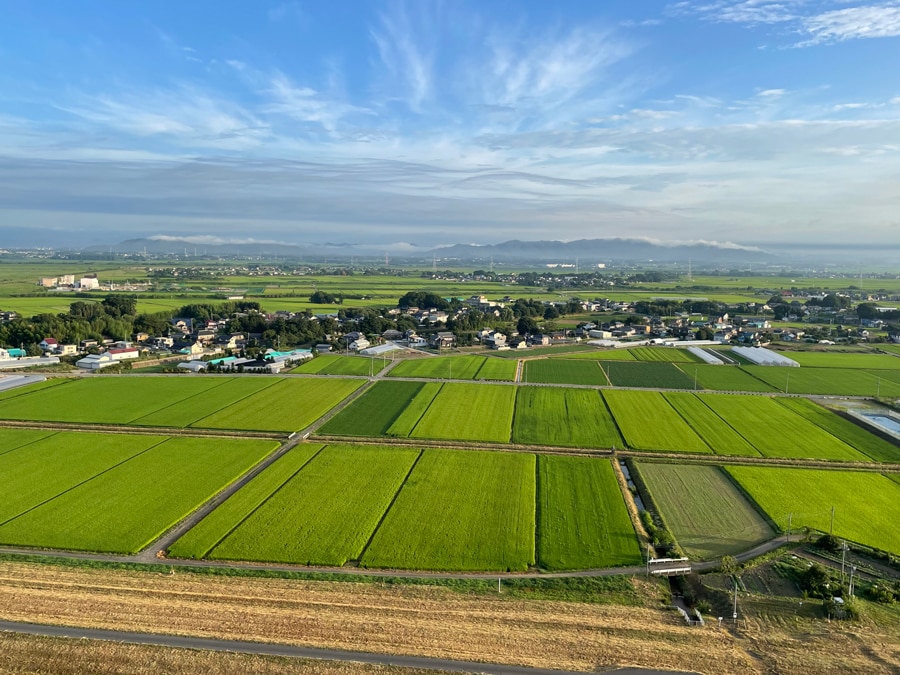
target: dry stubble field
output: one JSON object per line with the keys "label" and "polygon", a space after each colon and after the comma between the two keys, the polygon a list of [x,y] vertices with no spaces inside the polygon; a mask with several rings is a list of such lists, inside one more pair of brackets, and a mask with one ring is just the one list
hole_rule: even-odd
{"label": "dry stubble field", "polygon": [[[714,626],[694,630],[681,624],[674,613],[656,608],[656,594],[639,579],[634,582],[646,591],[647,607],[627,607],[567,602],[518,600],[462,594],[438,587],[295,581],[291,580],[211,577],[187,574],[166,575],[0,562],[0,617],[10,620],[249,640],[581,670],[621,664],[710,673],[890,673],[900,666],[900,636],[874,625],[844,625],[805,621],[787,622],[765,618],[749,621],[737,636]],[[29,640],[0,636],[0,672],[17,672],[5,656],[8,645],[27,650],[52,641]],[[167,659],[185,658],[175,650],[161,650]],[[197,658],[216,660],[214,656],[201,655]]]}

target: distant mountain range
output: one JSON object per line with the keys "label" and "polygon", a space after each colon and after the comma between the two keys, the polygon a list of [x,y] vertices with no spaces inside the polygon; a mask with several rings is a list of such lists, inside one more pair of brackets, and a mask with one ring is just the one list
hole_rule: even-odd
{"label": "distant mountain range", "polygon": [[576,259],[586,268],[597,263],[624,262],[693,262],[710,264],[771,262],[777,258],[772,254],[755,248],[709,243],[667,244],[638,239],[615,238],[611,239],[588,239],[568,242],[554,241],[510,241],[489,245],[459,244],[434,248],[418,247],[410,244],[374,245],[332,244],[291,244],[255,241],[223,243],[202,241],[189,237],[154,237],[128,240],[112,246],[90,246],[81,250],[91,253],[107,252],[156,255],[165,254],[294,258],[320,258],[332,260],[369,257],[382,258],[386,251],[391,259],[418,260],[436,258],[443,263],[449,260],[476,264],[486,262],[574,263]]}

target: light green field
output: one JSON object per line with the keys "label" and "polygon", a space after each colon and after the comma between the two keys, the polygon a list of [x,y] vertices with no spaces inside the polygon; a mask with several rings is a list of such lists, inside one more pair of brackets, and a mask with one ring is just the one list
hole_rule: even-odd
{"label": "light green field", "polygon": [[851,353],[837,353],[802,351],[784,352],[784,355],[800,363],[802,367],[820,367],[869,370],[900,370],[900,358],[883,354]]}
{"label": "light green field", "polygon": [[609,460],[542,455],[538,459],[539,500],[537,538],[537,564],[546,569],[583,569],[640,564],[642,556],[626,506]]}
{"label": "light green field", "polygon": [[365,380],[349,379],[282,379],[278,383],[196,422],[191,426],[199,428],[295,432],[308,426],[364,384]]}
{"label": "light green field", "polygon": [[755,508],[719,467],[700,465],[679,465],[656,463],[641,463],[639,469],[656,505],[661,511],[666,524],[688,556],[707,559],[736,554],[772,537],[776,534]]}
{"label": "light green field", "polygon": [[517,363],[513,361],[494,358],[485,358],[475,377],[476,380],[484,380],[512,382],[515,378],[517,369]]}
{"label": "light green field", "polygon": [[702,453],[711,454],[711,449],[665,399],[661,393],[640,391],[604,390],[603,395],[627,444],[634,449],[643,450]]}
{"label": "light green field", "polygon": [[615,386],[641,388],[690,389],[694,386],[693,380],[672,363],[654,362],[624,362],[618,363],[608,362],[601,365],[611,383]]}
{"label": "light green field", "polygon": [[324,354],[307,361],[289,372],[294,373],[316,374],[331,375],[349,375],[364,376],[375,375],[383,369],[385,362],[380,358]]}
{"label": "light green field", "polygon": [[397,417],[387,430],[385,434],[391,437],[405,438],[410,436],[418,423],[443,387],[442,383],[425,383],[406,407]]}
{"label": "light green field", "polygon": [[378,436],[385,435],[390,427],[416,397],[426,384],[420,382],[394,381],[383,380],[378,382],[362,395],[353,401],[320,428],[321,433],[348,436]]}
{"label": "light green field", "polygon": [[170,547],[168,554],[172,557],[199,559],[204,557],[225,537],[230,533],[267,500],[277,490],[289,480],[324,446],[318,445],[302,444],[294,447],[260,473],[181,537]]}
{"label": "light green field", "polygon": [[535,456],[528,454],[425,450],[360,560],[363,566],[405,569],[522,571],[534,564],[535,498]]}
{"label": "light green field", "polygon": [[487,358],[475,355],[477,356],[462,356],[419,358],[402,361],[388,372],[388,377],[406,377],[465,380],[473,380]]}
{"label": "light green field", "polygon": [[894,553],[900,553],[900,533],[896,526],[900,519],[900,485],[879,474],[806,469],[749,467],[734,467],[727,469],[753,498],[783,530],[787,529],[790,513],[794,530],[806,526],[825,532],[830,531],[831,511],[834,506],[834,532],[836,536]]}
{"label": "light green field", "polygon": [[0,402],[11,399],[23,397],[33,395],[45,389],[65,384],[69,380],[57,379],[50,379],[27,385],[6,390],[0,392]]}
{"label": "light green field", "polygon": [[275,449],[274,442],[253,440],[179,438],[167,440],[107,470],[4,523],[0,528],[0,542],[8,545],[125,553],[133,553],[143,548]]}
{"label": "light green field", "polygon": [[441,389],[412,432],[410,437],[507,443],[510,439],[516,390],[514,386],[447,383]]}
{"label": "light green field", "polygon": [[[145,416],[130,420],[128,424],[147,426],[187,427],[201,419],[213,414],[220,409],[239,402],[278,383],[281,379],[242,377],[244,378],[222,377],[221,382],[186,399],[173,403]],[[136,388],[142,387],[144,380],[134,384]]]}
{"label": "light green field", "polygon": [[774,387],[758,379],[740,367],[728,365],[687,365],[681,366],[682,371],[691,379],[695,377],[700,388],[709,390],[728,391],[771,392],[776,391]]}
{"label": "light green field", "polygon": [[624,442],[604,401],[597,391],[585,389],[571,389],[551,387],[520,387],[517,394],[512,436],[513,443],[590,448],[623,448]]}
{"label": "light green field", "polygon": [[600,386],[608,385],[607,379],[596,362],[584,360],[561,359],[547,359],[529,360],[524,362],[523,381],[530,383],[592,385]]}
{"label": "light green field", "polygon": [[692,354],[685,349],[681,349],[670,347],[640,347],[630,350],[635,359],[646,362],[679,363],[703,363],[702,360]]}
{"label": "light green field", "polygon": [[714,453],[721,455],[760,457],[760,453],[726,422],[708,407],[704,404],[705,397],[696,396],[689,393],[671,392],[663,394],[668,403],[672,406],[712,449]]}
{"label": "light green field", "polygon": [[339,566],[359,557],[385,512],[419,456],[419,450],[370,447],[329,446],[315,457],[245,519],[215,547],[209,557],[216,559],[231,559]]}
{"label": "light green field", "polygon": [[881,462],[900,462],[900,447],[871,433],[864,428],[822,407],[807,399],[788,397],[778,397],[777,401],[856,449],[875,460]]}
{"label": "light green field", "polygon": [[53,431],[44,431],[21,429],[10,429],[0,428],[0,456],[16,449],[36,442],[46,438],[53,434]]}
{"label": "light green field", "polygon": [[722,394],[701,394],[703,402],[725,420],[765,457],[830,459],[848,461],[871,461],[871,459],[804,417],[769,397]]}
{"label": "light green field", "polygon": [[[885,377],[880,377],[872,372],[855,369],[829,368],[745,366],[746,370],[754,376],[768,383],[780,391],[796,394],[845,395],[858,396],[900,396],[900,384]],[[895,371],[879,371],[891,375]]]}
{"label": "light green field", "polygon": [[581,359],[600,361],[610,360],[629,361],[635,361],[636,359],[632,353],[633,349],[622,349],[602,350],[594,348],[588,351],[561,355],[561,358],[582,360]]}

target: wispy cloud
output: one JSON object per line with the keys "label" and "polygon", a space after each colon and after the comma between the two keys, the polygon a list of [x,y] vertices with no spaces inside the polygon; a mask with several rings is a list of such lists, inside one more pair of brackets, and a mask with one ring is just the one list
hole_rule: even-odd
{"label": "wispy cloud", "polygon": [[799,44],[803,46],[865,38],[880,38],[900,36],[900,3],[892,2],[884,5],[854,7],[825,12],[817,15],[806,17],[802,20],[802,30],[811,37]]}
{"label": "wispy cloud", "polygon": [[377,48],[380,64],[391,76],[386,87],[388,96],[405,102],[414,112],[421,112],[423,104],[433,96],[433,72],[438,35],[437,24],[433,14],[439,7],[429,1],[424,0],[416,5],[398,1],[392,3],[390,9],[381,13],[379,23],[371,31],[371,37]]}

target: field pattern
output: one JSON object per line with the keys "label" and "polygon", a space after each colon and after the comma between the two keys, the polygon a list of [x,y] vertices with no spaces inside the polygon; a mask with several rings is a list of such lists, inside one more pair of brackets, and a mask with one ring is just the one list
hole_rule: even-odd
{"label": "field pattern", "polygon": [[416,438],[426,438],[507,443],[510,439],[516,390],[513,386],[448,383],[443,386],[410,435]]}
{"label": "field pattern", "polygon": [[528,454],[425,450],[362,557],[362,566],[405,569],[462,570],[524,570],[534,563],[535,491],[535,456]]}
{"label": "field pattern", "polygon": [[377,374],[384,368],[385,364],[381,358],[377,359],[360,356],[350,356],[323,354],[307,361],[289,372],[294,373],[336,375],[348,375],[367,376]]}
{"label": "field pattern", "polygon": [[485,358],[475,377],[476,380],[483,380],[512,382],[515,378],[517,369],[517,365],[515,361],[505,360],[494,358]]}
{"label": "field pattern", "polygon": [[[900,384],[886,377],[882,377],[864,370],[833,368],[794,368],[755,366],[745,366],[746,370],[756,377],[768,383],[780,391],[797,394],[870,396],[900,396]],[[889,374],[894,371],[883,371]]]}
{"label": "field pattern", "polygon": [[675,363],[703,363],[700,359],[689,352],[685,349],[680,349],[669,347],[639,347],[630,350],[638,361],[650,362]]}
{"label": "field pattern", "polygon": [[749,442],[765,457],[832,459],[850,461],[871,461],[871,459],[808,420],[769,397],[722,394],[703,394],[702,400]]}
{"label": "field pattern", "polygon": [[561,355],[561,358],[571,359],[603,361],[607,360],[628,361],[635,361],[636,357],[632,353],[633,349],[627,349],[621,348],[619,349],[605,349],[607,350],[594,349],[585,352],[571,353]]}
{"label": "field pattern", "polygon": [[512,436],[513,443],[592,448],[604,448],[623,447],[624,442],[604,401],[596,390],[541,387],[520,387],[517,394]]}
{"label": "field pattern", "polygon": [[213,549],[209,557],[215,559],[231,559],[340,566],[349,560],[358,558],[419,455],[419,450],[367,447],[329,446],[292,477]]}
{"label": "field pattern", "polygon": [[473,380],[487,358],[482,356],[451,356],[449,357],[438,357],[410,359],[402,361],[388,372],[388,377],[404,377],[463,380]]}
{"label": "field pattern", "polygon": [[700,465],[679,465],[655,463],[640,463],[640,472],[667,525],[683,549],[692,557],[706,559],[736,554],[773,537],[775,533],[765,520],[719,467]]}
{"label": "field pattern", "polygon": [[209,439],[180,438],[167,440],[103,473],[0,525],[0,542],[12,545],[123,553],[137,552],[275,449],[274,442],[224,439],[211,443]]}
{"label": "field pattern", "polygon": [[320,428],[322,434],[360,436],[380,436],[385,434],[394,422],[403,412],[426,384],[419,382],[381,380],[362,395],[353,401]]}
{"label": "field pattern", "polygon": [[585,569],[636,564],[641,564],[642,557],[630,518],[609,460],[542,455],[538,457],[539,503],[537,533],[537,564],[546,569]]}
{"label": "field pattern", "polygon": [[682,366],[682,371],[692,379],[696,376],[697,382],[700,388],[710,390],[727,391],[772,392],[776,391],[774,387],[758,379],[740,367],[727,365],[704,365]]}
{"label": "field pattern", "polygon": [[364,384],[364,380],[340,379],[282,379],[275,385],[200,420],[191,426],[203,428],[292,432],[305,428]]}
{"label": "field pattern", "polygon": [[0,402],[15,398],[19,398],[34,394],[48,388],[58,386],[65,383],[65,380],[57,379],[49,379],[23,386],[0,391]]}
{"label": "field pattern", "polygon": [[817,367],[850,369],[877,370],[887,369],[900,370],[900,359],[894,356],[883,354],[851,353],[837,353],[802,351],[790,351],[783,354],[800,363],[802,367]]}
{"label": "field pattern", "polygon": [[682,417],[670,406],[661,393],[656,392],[604,390],[603,395],[628,445],[634,449],[647,450],[704,453],[708,454],[713,452]]}
{"label": "field pattern", "polygon": [[405,438],[410,436],[424,414],[443,387],[442,383],[425,383],[417,394],[387,430],[387,436]]}
{"label": "field pattern", "polygon": [[752,467],[734,467],[726,469],[783,530],[787,528],[789,514],[792,514],[792,527],[796,529],[806,526],[825,532],[830,530],[831,508],[835,507],[834,532],[836,536],[894,553],[900,553],[900,533],[896,526],[900,519],[900,485],[879,474],[830,471],[826,470]]}
{"label": "field pattern", "polygon": [[150,426],[186,427],[203,418],[208,416],[225,407],[236,403],[271,386],[276,385],[279,380],[268,378],[224,378],[219,385],[167,406],[145,416],[128,421],[130,425]]}
{"label": "field pattern", "polygon": [[900,449],[896,445],[869,432],[865,429],[816,404],[808,399],[780,397],[777,401],[856,449],[875,460],[881,462],[900,462]]}
{"label": "field pattern", "polygon": [[21,429],[10,429],[0,428],[0,456],[11,451],[49,437],[54,432],[48,431],[44,431]]}
{"label": "field pattern", "polygon": [[324,446],[303,444],[296,446],[255,477],[180,538],[170,548],[168,552],[172,557],[200,559],[206,556],[217,544],[272,495],[279,488],[286,482]]}
{"label": "field pattern", "polygon": [[639,362],[631,363],[627,362],[615,363],[609,362],[601,365],[613,386],[626,387],[681,389],[692,389],[694,385],[693,380],[671,363],[651,362]]}
{"label": "field pattern", "polygon": [[704,398],[696,396],[690,393],[676,392],[662,394],[668,402],[689,424],[710,447],[715,454],[725,455],[759,457],[760,453],[725,421],[703,403]]}
{"label": "field pattern", "polygon": [[563,384],[594,385],[600,386],[609,384],[607,379],[596,363],[585,360],[557,359],[539,359],[524,361],[523,381],[530,383]]}

